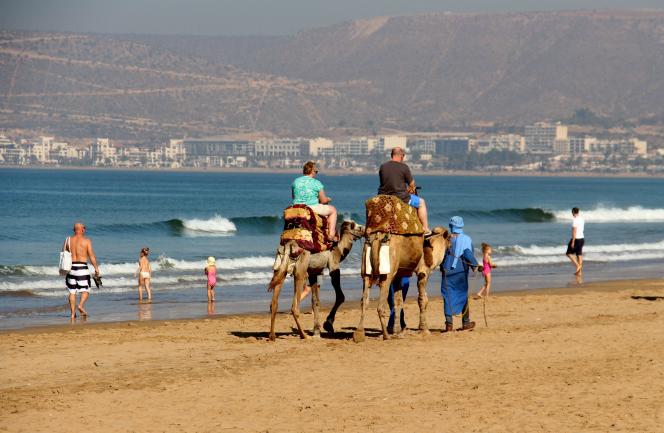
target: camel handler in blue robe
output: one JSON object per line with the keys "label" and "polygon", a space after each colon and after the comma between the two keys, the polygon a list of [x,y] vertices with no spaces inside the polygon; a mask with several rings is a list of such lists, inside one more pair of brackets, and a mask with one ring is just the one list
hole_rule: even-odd
{"label": "camel handler in blue robe", "polygon": [[455,216],[450,219],[449,225],[451,234],[451,242],[450,247],[446,252],[440,268],[442,273],[441,291],[444,306],[445,324],[445,332],[453,331],[453,315],[462,314],[462,327],[458,330],[472,330],[475,326],[475,322],[470,321],[468,298],[469,287],[468,282],[469,270],[482,269],[473,255],[472,239],[463,232],[464,222],[461,216]]}

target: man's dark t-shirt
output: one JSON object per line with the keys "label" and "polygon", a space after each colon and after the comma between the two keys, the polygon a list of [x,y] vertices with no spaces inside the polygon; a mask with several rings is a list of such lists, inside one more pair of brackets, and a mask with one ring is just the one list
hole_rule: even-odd
{"label": "man's dark t-shirt", "polygon": [[393,161],[389,161],[382,164],[379,170],[380,186],[378,190],[378,194],[394,195],[400,197],[404,202],[408,203],[410,199],[410,195],[407,189],[408,186],[413,180],[409,167],[404,163]]}

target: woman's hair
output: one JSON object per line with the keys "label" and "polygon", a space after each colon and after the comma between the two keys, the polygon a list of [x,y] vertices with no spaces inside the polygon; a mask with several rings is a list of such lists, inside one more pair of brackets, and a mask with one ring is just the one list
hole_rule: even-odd
{"label": "woman's hair", "polygon": [[303,173],[304,175],[308,175],[315,171],[316,167],[316,163],[312,161],[309,161],[305,163],[303,167]]}
{"label": "woman's hair", "polygon": [[141,249],[140,254],[142,256],[146,256],[150,253],[148,252],[150,251],[148,247],[145,247]]}
{"label": "woman's hair", "polygon": [[491,247],[492,246],[486,243],[482,243],[481,246],[483,254],[484,253],[486,253]]}

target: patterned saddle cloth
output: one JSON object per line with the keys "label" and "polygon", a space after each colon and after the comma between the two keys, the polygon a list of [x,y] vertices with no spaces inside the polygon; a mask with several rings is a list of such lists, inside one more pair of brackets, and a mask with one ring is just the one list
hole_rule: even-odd
{"label": "patterned saddle cloth", "polygon": [[389,233],[403,235],[422,235],[424,232],[422,225],[417,215],[417,210],[413,207],[404,202],[398,197],[390,195],[378,195],[365,202],[366,212],[366,236],[378,232]]}
{"label": "patterned saddle cloth", "polygon": [[282,246],[294,239],[300,247],[313,253],[316,253],[328,250],[332,244],[327,235],[327,218],[317,214],[309,207],[305,205],[294,205],[284,209],[284,229],[281,235],[280,242]]}

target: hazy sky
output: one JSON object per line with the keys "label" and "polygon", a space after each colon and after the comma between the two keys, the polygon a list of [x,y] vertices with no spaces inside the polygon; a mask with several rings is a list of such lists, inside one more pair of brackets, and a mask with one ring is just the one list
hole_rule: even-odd
{"label": "hazy sky", "polygon": [[79,32],[232,35],[263,34],[292,34],[298,31],[331,24],[351,19],[385,15],[397,15],[441,11],[507,11],[618,8],[651,8],[664,9],[664,0],[444,0],[168,0],[0,0],[0,28],[11,29],[70,31]]}

